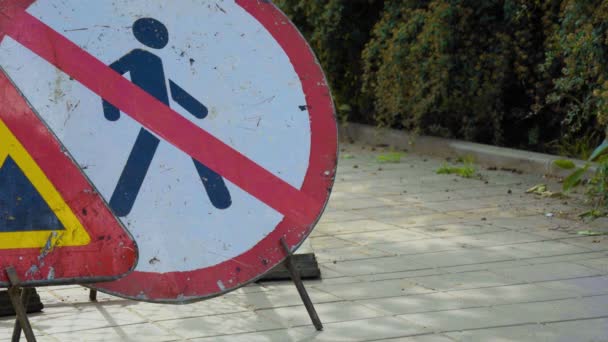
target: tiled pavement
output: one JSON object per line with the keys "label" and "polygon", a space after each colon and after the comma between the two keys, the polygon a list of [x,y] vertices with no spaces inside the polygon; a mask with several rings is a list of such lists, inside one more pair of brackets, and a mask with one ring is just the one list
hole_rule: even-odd
{"label": "tiled pavement", "polygon": [[[585,230],[608,232],[608,221],[604,219],[587,224],[567,218],[583,209],[575,199],[547,199],[525,194],[525,189],[542,182],[559,189],[555,182],[538,176],[502,171],[479,170],[483,179],[467,179],[434,173],[444,161],[406,154],[400,163],[382,165],[375,160],[381,149],[349,145],[343,148],[337,180],[329,207],[304,248],[313,250],[321,264],[323,280],[306,282],[307,288],[326,329],[319,333],[314,330],[292,283],[268,283],[248,286],[221,297],[189,305],[175,306],[133,302],[99,294],[100,303],[89,303],[86,289],[76,286],[38,289],[46,308],[43,314],[32,315],[31,320],[40,341],[376,341],[410,341],[433,342],[456,341],[608,341],[608,238],[604,236],[583,236],[576,233]],[[4,319],[0,321],[0,337],[9,339],[13,320]]]}

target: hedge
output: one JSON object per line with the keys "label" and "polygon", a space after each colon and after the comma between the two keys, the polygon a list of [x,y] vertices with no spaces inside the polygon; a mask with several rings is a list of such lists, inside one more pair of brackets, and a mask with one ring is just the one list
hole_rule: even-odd
{"label": "hedge", "polygon": [[585,158],[603,137],[604,126],[608,124],[608,2],[593,0],[429,0],[275,0],[276,4],[286,12],[307,38],[324,68],[332,89],[340,117],[347,120],[405,129],[419,133],[556,153]]}

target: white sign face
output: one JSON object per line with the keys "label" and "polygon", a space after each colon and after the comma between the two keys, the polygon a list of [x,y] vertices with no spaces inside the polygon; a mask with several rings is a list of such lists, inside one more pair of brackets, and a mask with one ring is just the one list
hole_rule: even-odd
{"label": "white sign face", "polygon": [[[288,55],[266,27],[237,1],[163,0],[134,1],[130,0],[97,1],[64,0],[60,1],[34,1],[27,12],[197,126],[296,189],[302,187],[309,169],[311,154],[311,121],[309,107],[301,79]],[[194,271],[209,268],[235,258],[250,250],[273,232],[285,216],[150,130],[71,76],[12,38],[6,37],[0,45],[0,66],[85,172],[115,213],[136,239],[140,255],[136,273],[158,274]],[[200,143],[200,149],[220,161],[224,156]],[[218,284],[218,292],[237,285]],[[243,169],[241,177],[246,178],[248,170]]]}

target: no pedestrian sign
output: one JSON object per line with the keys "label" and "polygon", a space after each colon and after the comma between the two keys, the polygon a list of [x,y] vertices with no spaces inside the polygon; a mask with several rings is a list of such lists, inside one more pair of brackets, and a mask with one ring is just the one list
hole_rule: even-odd
{"label": "no pedestrian sign", "polygon": [[6,1],[1,5],[0,30],[6,34],[0,45],[0,67],[83,170],[117,217],[134,234],[141,255],[136,271],[117,281],[98,285],[101,290],[128,298],[167,302],[184,302],[219,295],[249,282],[279,263],[285,256],[279,241],[283,236],[294,250],[307,236],[325,208],[335,173],[337,142],[334,109],[322,71],[305,41],[285,16],[268,1],[249,0],[111,1]]}

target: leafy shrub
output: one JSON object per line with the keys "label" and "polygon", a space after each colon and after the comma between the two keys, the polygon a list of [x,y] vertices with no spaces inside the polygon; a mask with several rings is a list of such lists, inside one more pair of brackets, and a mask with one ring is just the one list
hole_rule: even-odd
{"label": "leafy shrub", "polygon": [[341,116],[350,120],[409,130],[420,133],[560,153],[585,159],[601,139],[603,127],[608,124],[608,2],[599,0],[371,0],[276,0],[308,38],[327,74]]}
{"label": "leafy shrub", "polygon": [[[590,1],[562,0],[561,5],[559,23],[551,36],[547,45],[547,58],[544,65],[561,65],[560,73],[553,79],[554,87],[547,97],[546,102],[561,119],[561,130],[565,140],[577,140],[583,135],[594,135],[598,136],[608,122],[608,4],[604,1]],[[598,143],[597,137],[594,143]]]}
{"label": "leafy shrub", "polygon": [[281,8],[291,19],[307,39],[324,69],[333,94],[338,112],[343,119],[349,119],[367,123],[373,123],[371,114],[372,110],[371,101],[361,92],[362,75],[361,71],[362,67],[361,52],[369,39],[370,32],[383,6],[384,0],[365,0],[361,1],[333,0],[314,1],[306,0],[274,0],[275,4]]}

